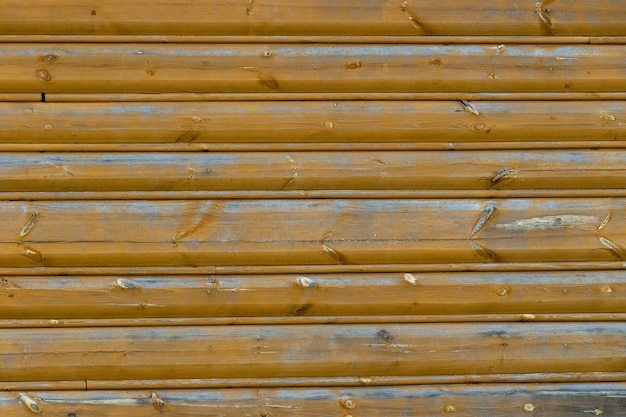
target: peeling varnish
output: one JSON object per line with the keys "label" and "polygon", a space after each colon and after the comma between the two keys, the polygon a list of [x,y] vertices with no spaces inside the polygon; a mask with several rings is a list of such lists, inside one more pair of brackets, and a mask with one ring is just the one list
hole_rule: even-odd
{"label": "peeling varnish", "polygon": [[240,292],[252,292],[256,291],[255,289],[245,288],[217,288],[216,291],[221,292],[231,292],[235,293]]}
{"label": "peeling varnish", "polygon": [[626,260],[626,253],[623,248],[615,243],[609,239],[601,236],[598,236],[598,241],[599,239],[600,243],[606,247],[615,255],[621,260]]}
{"label": "peeling varnish", "polygon": [[43,262],[43,256],[40,251],[37,250],[33,248],[26,246],[28,247],[24,247],[24,256],[25,256],[31,260],[39,263]]}
{"label": "peeling varnish", "polygon": [[40,57],[39,60],[42,62],[48,63],[52,63],[59,59],[60,58],[60,54],[56,53],[49,53]]}
{"label": "peeling varnish", "polygon": [[284,182],[282,185],[282,189],[287,189],[288,185],[289,186],[298,178],[299,174],[299,168],[297,167],[295,167],[291,176],[286,178],[284,178]]}
{"label": "peeling varnish", "polygon": [[403,275],[404,281],[412,285],[416,285],[417,281],[416,277],[412,274],[410,273],[406,273]]}
{"label": "peeling varnish", "polygon": [[374,383],[375,381],[376,380],[372,377],[359,377],[359,381],[364,384],[366,385],[370,385]]}
{"label": "peeling varnish", "polygon": [[151,392],[151,401],[155,409],[163,411],[166,407],[166,404],[161,395],[156,392],[152,391],[154,392]]}
{"label": "peeling varnish", "polygon": [[26,236],[30,233],[37,222],[39,215],[39,214],[38,210],[35,210],[31,215],[29,219],[25,225],[22,229],[19,236],[22,237]]}
{"label": "peeling varnish", "polygon": [[33,413],[39,414],[43,412],[41,404],[42,399],[30,396],[20,392],[18,399],[27,409]]}
{"label": "peeling varnish", "polygon": [[538,17],[540,22],[545,28],[549,30],[552,35],[556,35],[557,34],[554,27],[552,19],[549,15],[552,10],[546,6],[555,0],[544,0],[536,3],[535,11]]}
{"label": "peeling varnish", "polygon": [[247,288],[241,288],[237,287],[233,288],[223,288],[218,280],[214,278],[209,278],[206,285],[210,287],[206,291],[208,295],[214,292],[225,292],[229,293],[248,292],[253,292],[257,289]]}
{"label": "peeling varnish", "polygon": [[44,69],[41,69],[36,71],[38,78],[46,82],[48,82],[52,80],[52,76],[51,76],[50,72]]}
{"label": "peeling varnish", "polygon": [[612,216],[611,213],[608,213],[604,220],[603,220],[597,228],[596,231],[596,233],[598,233],[607,226],[607,225],[611,219]]}
{"label": "peeling varnish", "polygon": [[266,403],[264,406],[268,408],[279,409],[296,409],[297,407],[286,405],[278,404],[274,404]]}
{"label": "peeling varnish", "polygon": [[547,25],[552,26],[552,21],[550,17],[545,13],[549,13],[549,9],[544,9],[544,3],[545,2],[541,1],[536,3],[536,10],[535,10],[541,22],[542,22]]}
{"label": "peeling varnish", "polygon": [[510,180],[515,179],[519,176],[519,171],[515,169],[511,169],[507,167],[505,167],[496,173],[492,179],[491,178],[491,183],[495,185],[499,182],[503,182],[505,180]]}
{"label": "peeling varnish", "polygon": [[489,202],[483,210],[481,216],[470,233],[470,237],[474,236],[477,232],[481,230],[494,213],[496,209],[496,204],[493,202]]}
{"label": "peeling varnish", "polygon": [[400,6],[400,10],[406,15],[411,25],[415,28],[423,32],[423,28],[422,24],[415,13],[409,9],[408,5],[408,1],[403,1]]}
{"label": "peeling varnish", "polygon": [[120,278],[122,277],[115,279],[115,282],[116,286],[122,289],[134,289],[138,286],[132,281],[126,278]]}
{"label": "peeling varnish", "polygon": [[343,263],[343,258],[341,254],[337,251],[323,242],[322,246],[323,252],[334,260],[340,263]]}
{"label": "peeling varnish", "polygon": [[463,99],[459,99],[459,101],[462,105],[465,111],[469,112],[477,116],[481,115],[480,114],[479,110],[474,106],[474,104],[467,100]]}
{"label": "peeling varnish", "polygon": [[356,402],[352,399],[347,398],[341,400],[341,406],[346,409],[352,409],[356,408]]}
{"label": "peeling varnish", "polygon": [[493,261],[497,258],[494,252],[478,244],[471,239],[470,238],[469,243],[472,248],[480,257]]}
{"label": "peeling varnish", "polygon": [[370,347],[383,348],[390,350],[394,353],[402,353],[407,354],[412,353],[412,351],[406,349],[415,348],[415,346],[414,345],[398,343],[389,343],[381,344],[383,343],[379,344],[371,344],[367,345]]}
{"label": "peeling varnish", "polygon": [[256,0],[248,0],[246,4],[246,13],[247,15],[251,15],[253,13],[254,1]]}
{"label": "peeling varnish", "polygon": [[595,216],[575,215],[552,215],[548,216],[544,216],[518,220],[510,223],[502,224],[497,224],[495,227],[499,229],[524,231],[535,230],[544,230],[570,228],[579,228],[585,230],[595,230],[594,226],[598,223],[599,219]]}
{"label": "peeling varnish", "polygon": [[18,285],[10,281],[4,277],[0,277],[0,284],[3,288],[8,289],[19,289],[22,288]]}
{"label": "peeling varnish", "polygon": [[297,278],[297,283],[301,286],[305,288],[311,288],[315,286],[315,282],[310,278],[303,276],[301,276]]}
{"label": "peeling varnish", "polygon": [[[65,399],[46,399],[45,402],[50,404],[81,405],[115,405],[119,406],[130,405],[141,405],[146,404],[146,398],[125,398],[95,399],[85,399],[75,400],[69,399],[63,398]],[[125,351],[116,351],[112,353],[121,353]]]}

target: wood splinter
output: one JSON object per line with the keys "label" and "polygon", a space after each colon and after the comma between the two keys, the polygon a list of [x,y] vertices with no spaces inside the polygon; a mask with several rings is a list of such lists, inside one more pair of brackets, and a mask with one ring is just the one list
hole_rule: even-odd
{"label": "wood splinter", "polygon": [[606,247],[615,255],[621,260],[626,260],[626,252],[619,246],[609,239],[601,236],[598,236],[598,241],[599,239],[600,243]]}
{"label": "wood splinter", "polygon": [[159,410],[164,410],[166,406],[166,404],[161,395],[157,394],[159,393],[153,391],[151,394],[151,400],[154,407]]}
{"label": "wood splinter", "polygon": [[483,210],[482,214],[470,234],[470,237],[473,237],[477,232],[481,230],[496,210],[496,206],[494,202],[489,202],[487,206]]}
{"label": "wood splinter", "polygon": [[422,24],[418,18],[417,17],[415,13],[408,9],[408,1],[405,1],[401,3],[400,10],[405,13],[408,18],[411,25],[417,29],[422,30]]}
{"label": "wood splinter", "polygon": [[118,287],[122,289],[134,289],[136,288],[136,284],[130,280],[125,278],[117,278],[115,282]]}
{"label": "wood splinter", "polygon": [[340,263],[343,263],[343,258],[341,254],[337,251],[331,247],[324,243],[322,245],[323,252],[333,259],[334,260]]}
{"label": "wood splinter", "polygon": [[507,168],[505,167],[496,173],[496,174],[491,180],[492,183],[495,184],[504,179],[513,179],[518,177],[519,171],[514,169]]}
{"label": "wood splinter", "polygon": [[[536,12],[539,18],[543,23],[548,25],[552,25],[552,21],[548,15],[544,13],[543,5],[543,1],[541,2],[537,2],[536,5]],[[548,10],[550,9],[546,9],[546,13]]]}
{"label": "wood splinter", "polygon": [[20,237],[23,237],[27,235],[32,229],[35,225],[38,219],[39,215],[38,210],[35,210],[31,215],[25,226],[23,228],[20,233]]}
{"label": "wood splinter", "polygon": [[462,99],[459,99],[460,102],[465,110],[477,116],[481,115],[479,111],[470,101]]}
{"label": "wood splinter", "polygon": [[42,413],[42,408],[40,405],[40,399],[26,395],[26,394],[21,393],[18,398],[19,401],[30,411],[34,413],[38,414]]}

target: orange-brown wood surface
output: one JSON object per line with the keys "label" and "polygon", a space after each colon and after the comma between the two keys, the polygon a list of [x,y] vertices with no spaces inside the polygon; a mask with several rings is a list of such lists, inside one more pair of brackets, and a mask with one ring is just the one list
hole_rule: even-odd
{"label": "orange-brown wood surface", "polygon": [[0,122],[4,129],[0,143],[64,143],[81,144],[104,143],[234,143],[283,143],[283,151],[290,143],[413,143],[530,142],[547,141],[564,146],[573,141],[588,141],[624,142],[626,138],[626,101],[508,101],[484,100],[468,102],[475,114],[458,99],[443,101],[326,101],[262,102],[246,101],[151,103],[0,103]]}
{"label": "orange-brown wood surface", "polygon": [[600,383],[596,384],[495,384],[491,386],[464,385],[408,387],[382,388],[284,388],[262,389],[184,390],[156,390],[68,392],[14,392],[0,393],[0,408],[6,417],[23,416],[40,411],[41,415],[60,416],[74,415],[125,416],[152,416],[160,414],[179,416],[272,416],[276,415],[311,416],[313,410],[320,415],[331,416],[358,415],[389,417],[415,415],[496,416],[518,416],[530,414],[538,416],[607,415],[619,416],[623,410],[624,383]]}
{"label": "orange-brown wood surface", "polygon": [[154,327],[82,328],[4,329],[0,347],[0,378],[5,381],[77,380],[100,379],[139,379],[241,377],[370,376],[444,375],[469,373],[622,372],[625,366],[626,326],[622,323],[551,323],[397,324],[387,323],[368,325],[314,325]]}
{"label": "orange-brown wood surface", "polygon": [[626,253],[626,14],[621,0],[437,1],[363,1],[206,0],[108,1],[0,1],[0,416],[241,416],[517,416],[626,415],[626,291],[624,280]]}
{"label": "orange-brown wood surface", "polygon": [[620,271],[586,272],[417,273],[357,274],[226,275],[166,276],[102,276],[52,277],[30,276],[4,277],[0,282],[0,319],[54,319],[83,319],[193,317],[366,316],[363,321],[374,320],[376,316],[399,315],[441,315],[441,320],[459,320],[470,314],[474,321],[479,314],[524,315],[581,313],[626,313],[624,274]]}
{"label": "orange-brown wood surface", "polygon": [[5,34],[116,35],[283,35],[443,35],[545,35],[626,36],[626,15],[620,0],[597,0],[592,3],[569,0],[520,1],[490,0],[479,3],[451,0],[429,2],[384,0],[356,3],[344,0],[336,1],[297,2],[281,0],[246,0],[238,2],[227,0],[199,1],[180,0],[156,1],[147,6],[144,2],[114,0],[85,3],[77,0],[53,1],[40,1],[26,0],[16,3],[9,0],[3,0],[0,4],[0,23]]}
{"label": "orange-brown wood surface", "polygon": [[468,195],[473,190],[558,190],[564,195],[569,190],[626,189],[626,153],[613,151],[498,151],[364,152],[347,152],[168,153],[5,153],[0,156],[0,192],[167,191],[199,191],[216,192],[257,191],[260,197],[263,192],[297,190],[316,191],[419,190],[439,191],[462,190]]}
{"label": "orange-brown wood surface", "polygon": [[109,201],[105,204],[97,201],[0,202],[0,214],[5,221],[0,226],[0,265],[24,267],[37,266],[138,266],[293,265],[304,264],[321,265],[407,263],[570,261],[624,261],[623,241],[626,233],[624,199],[545,199],[462,200],[367,200],[321,199],[317,200],[241,200],[173,201]]}
{"label": "orange-brown wood surface", "polygon": [[626,45],[360,45],[276,44],[272,45],[228,44],[201,45],[197,44],[107,44],[106,49],[97,44],[7,44],[0,45],[3,55],[0,65],[0,90],[9,93],[103,93],[218,92],[222,93],[307,92],[471,92],[476,91],[499,92],[569,92],[624,91],[626,87]]}

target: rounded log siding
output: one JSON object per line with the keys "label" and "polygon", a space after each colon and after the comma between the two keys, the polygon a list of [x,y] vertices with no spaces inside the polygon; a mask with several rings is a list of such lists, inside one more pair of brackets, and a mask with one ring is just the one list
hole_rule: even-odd
{"label": "rounded log siding", "polygon": [[192,1],[18,2],[0,1],[0,379],[1,416],[47,415],[243,415],[267,417],[281,415],[393,416],[408,415],[618,415],[624,409],[626,350],[624,267],[626,248],[624,157],[626,122],[626,16],[619,0],[598,0],[592,5],[571,0],[459,2],[369,1],[288,2],[280,0]]}

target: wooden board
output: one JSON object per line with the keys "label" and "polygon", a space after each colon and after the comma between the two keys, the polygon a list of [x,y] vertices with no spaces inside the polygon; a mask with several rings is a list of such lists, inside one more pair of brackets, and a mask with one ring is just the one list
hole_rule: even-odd
{"label": "wooden board", "polygon": [[[109,143],[131,144],[152,143],[248,143],[283,144],[283,150],[291,143],[336,144],[361,143],[375,144],[398,143],[451,143],[488,142],[499,146],[503,142],[542,142],[561,143],[565,146],[581,140],[591,147],[593,141],[624,142],[626,138],[626,101],[619,100],[569,101],[514,101],[490,100],[472,101],[466,106],[458,99],[442,101],[260,101],[145,103],[0,103],[0,122],[4,128],[0,143],[61,143],[84,144]],[[477,113],[471,113],[469,106]]]}
{"label": "wooden board", "polygon": [[352,191],[375,190],[463,190],[467,196],[473,190],[547,190],[626,189],[626,153],[615,151],[537,151],[381,152],[355,152],[339,152],[167,153],[3,153],[0,157],[0,192],[177,191],[261,191],[266,192],[292,190],[339,190]]}
{"label": "wooden board", "polygon": [[98,44],[45,44],[1,44],[3,59],[0,63],[0,90],[9,93],[160,93],[176,92],[215,93],[382,92],[386,93],[409,92],[605,92],[626,90],[626,45],[333,45],[281,44],[269,45],[247,44],[110,44],[104,49]]}
{"label": "wooden board", "polygon": [[513,373],[604,372],[619,372],[624,370],[626,347],[626,323],[527,323],[417,324],[233,326],[81,328],[3,329],[0,344],[0,381],[199,378],[242,377],[390,376]]}
{"label": "wooden board", "polygon": [[539,416],[607,415],[614,416],[622,415],[626,390],[624,383],[597,384],[519,384],[428,386],[407,386],[390,388],[286,388],[264,389],[96,391],[88,392],[14,392],[0,393],[0,412],[6,417],[23,416],[38,409],[42,415],[61,416],[82,415],[115,416],[152,416],[159,412],[176,416],[274,416],[349,415],[381,416],[385,417],[413,415],[506,416],[532,415]]}
{"label": "wooden board", "polygon": [[129,266],[291,265],[305,264],[318,265],[408,263],[492,262],[624,261],[623,241],[626,231],[624,199],[515,199],[493,200],[321,200],[109,201],[105,205],[97,201],[0,202],[0,215],[5,220],[0,226],[0,265],[20,267],[45,266]]}
{"label": "wooden board", "polygon": [[147,7],[143,2],[114,0],[85,3],[77,0],[36,2],[32,0],[17,2],[3,0],[0,4],[0,24],[8,34],[162,35],[347,35],[351,36],[372,35],[524,35],[549,35],[626,36],[625,13],[620,0],[595,0],[593,4],[574,0],[542,1],[526,0],[514,3],[504,0],[489,0],[478,3],[443,0],[435,3],[411,1],[368,1],[356,4],[345,0],[337,1],[325,0],[312,3],[275,0],[234,2],[227,0],[214,0],[207,4],[186,0],[154,1]]}
{"label": "wooden board", "polygon": [[[354,320],[363,315],[362,321],[383,321],[389,315],[432,315],[424,318],[414,317],[415,321],[440,320],[479,320],[478,315],[516,315],[518,320],[552,314],[579,317],[585,313],[626,313],[626,289],[623,271],[597,272],[419,273],[415,272],[376,274],[199,275],[193,276],[136,276],[128,275],[87,277],[39,276],[6,276],[0,279],[0,319],[52,319],[51,326],[64,324],[63,319],[102,319],[111,324],[115,318],[228,317],[333,316],[355,316],[343,320]],[[388,317],[391,322],[399,317]]]}

